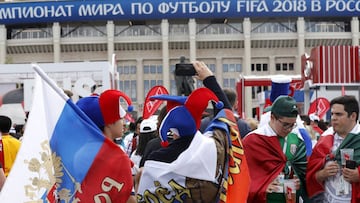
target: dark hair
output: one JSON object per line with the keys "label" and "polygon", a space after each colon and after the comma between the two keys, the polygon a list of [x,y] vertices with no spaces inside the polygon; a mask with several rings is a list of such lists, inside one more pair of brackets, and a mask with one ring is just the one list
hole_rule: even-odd
{"label": "dark hair", "polygon": [[146,133],[140,133],[140,135],[138,135],[139,138],[139,142],[137,146],[135,154],[138,155],[143,156],[144,152],[145,149],[148,142],[152,139],[157,137],[156,131],[152,132]]}
{"label": "dark hair", "polygon": [[143,121],[143,117],[142,116],[138,118],[137,119],[135,122],[135,129],[138,123],[139,124]]}
{"label": "dark hair", "polygon": [[304,114],[300,115],[301,120],[304,121],[304,122],[306,125],[310,125],[310,119],[308,115]]}
{"label": "dark hair", "polygon": [[328,128],[328,123],[327,123],[322,120],[321,119],[318,123],[318,127],[324,131],[326,131]]}
{"label": "dark hair", "polygon": [[133,132],[137,129],[136,128],[135,122],[130,122],[129,127],[129,131]]}
{"label": "dark hair", "polygon": [[1,115],[0,118],[0,132],[3,133],[9,133],[10,130],[12,125],[12,122],[10,118],[6,116]]}
{"label": "dark hair", "polygon": [[142,116],[140,117],[135,121],[134,128],[134,136],[137,136],[139,134],[136,134],[136,130],[138,125],[140,125],[143,120],[144,120]]}
{"label": "dark hair", "polygon": [[331,108],[334,104],[339,104],[344,106],[344,110],[348,113],[348,118],[354,111],[356,114],[356,121],[358,120],[359,114],[359,106],[358,102],[355,97],[356,96],[345,95],[343,96],[337,97],[332,100],[331,100],[330,104]]}
{"label": "dark hair", "polygon": [[167,108],[168,107],[164,106],[160,109],[158,116],[158,123],[161,123],[167,114],[168,112],[167,113]]}
{"label": "dark hair", "polygon": [[224,88],[223,91],[225,94],[230,103],[231,107],[233,107],[235,105],[237,94],[235,90],[228,88]]}

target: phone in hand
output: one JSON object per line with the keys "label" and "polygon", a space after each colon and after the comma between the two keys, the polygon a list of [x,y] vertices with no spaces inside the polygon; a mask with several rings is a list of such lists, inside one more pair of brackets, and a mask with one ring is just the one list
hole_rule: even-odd
{"label": "phone in hand", "polygon": [[175,75],[178,76],[194,76],[196,73],[196,71],[193,65],[194,64],[188,63],[180,63],[175,65]]}
{"label": "phone in hand", "polygon": [[346,162],[345,167],[351,169],[355,169],[356,167],[356,161],[352,160],[346,160]]}

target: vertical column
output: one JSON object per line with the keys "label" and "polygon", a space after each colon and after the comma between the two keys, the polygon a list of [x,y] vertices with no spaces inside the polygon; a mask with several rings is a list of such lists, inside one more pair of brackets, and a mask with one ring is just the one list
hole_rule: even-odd
{"label": "vertical column", "polygon": [[162,76],[163,80],[163,84],[169,91],[170,89],[170,70],[169,59],[169,24],[167,19],[163,19],[161,23],[162,44],[162,56],[163,62],[162,60],[163,66],[163,74]]}
{"label": "vertical column", "polygon": [[144,89],[143,68],[143,59],[137,59],[137,72],[136,76],[137,92],[137,103],[139,104],[143,104],[144,102]]}
{"label": "vertical column", "polygon": [[359,22],[358,17],[353,17],[351,21],[351,25],[352,39],[352,45],[354,46],[358,46],[359,44]]}
{"label": "vertical column", "polygon": [[56,23],[53,23],[52,32],[53,30],[53,57],[54,57],[53,61],[54,63],[58,63],[62,61],[60,61],[61,55],[61,48],[60,44],[61,34],[61,28],[59,23],[58,22],[54,22]]}
{"label": "vertical column", "polygon": [[[299,17],[297,21],[297,25],[298,43],[298,52],[296,60],[295,67],[296,74],[301,74],[301,57],[304,53],[305,55],[305,21],[303,17]],[[304,88],[304,95],[303,112],[307,112],[309,108],[310,102],[310,93],[309,88]]]}
{"label": "vertical column", "polygon": [[272,75],[276,74],[275,60],[275,56],[269,56],[269,74]]}
{"label": "vertical column", "polygon": [[222,58],[220,57],[216,57],[216,66],[215,73],[214,73],[216,77],[218,82],[220,85],[221,86],[223,87],[223,78],[222,63]]}
{"label": "vertical column", "polygon": [[189,57],[190,61],[195,61],[197,56],[196,55],[196,23],[195,19],[189,19],[189,24],[188,22],[189,28],[189,47],[190,55]]}
{"label": "vertical column", "polygon": [[106,24],[107,32],[107,41],[108,57],[108,61],[112,62],[112,56],[114,52],[114,39],[115,27],[113,21],[107,21],[107,26]]}
{"label": "vertical column", "polygon": [[[245,18],[243,22],[244,38],[244,52],[243,67],[243,71],[245,76],[251,74],[251,22],[249,18]],[[243,101],[244,106],[243,110],[245,114],[246,117],[252,117],[252,105],[251,88],[249,87],[244,87],[245,91],[244,92],[245,98],[242,98],[242,103]]]}
{"label": "vertical column", "polygon": [[298,53],[296,58],[295,69],[295,74],[301,74],[301,55],[305,54],[305,21],[303,17],[299,17],[297,21],[297,26],[298,44]]}
{"label": "vertical column", "polygon": [[7,31],[5,25],[0,25],[0,64],[5,64],[6,62],[6,52],[7,46],[6,48],[7,35]]}

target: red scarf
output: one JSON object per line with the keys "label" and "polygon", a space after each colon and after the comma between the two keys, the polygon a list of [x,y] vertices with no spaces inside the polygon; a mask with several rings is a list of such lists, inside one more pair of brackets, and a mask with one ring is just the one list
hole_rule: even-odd
{"label": "red scarf", "polygon": [[277,136],[264,136],[256,134],[247,135],[243,141],[244,149],[247,154],[246,158],[247,158],[249,168],[257,170],[251,170],[250,173],[251,180],[249,197],[248,199],[248,203],[266,203],[266,188],[277,176],[281,172],[285,166],[287,160],[282,150],[279,142]]}

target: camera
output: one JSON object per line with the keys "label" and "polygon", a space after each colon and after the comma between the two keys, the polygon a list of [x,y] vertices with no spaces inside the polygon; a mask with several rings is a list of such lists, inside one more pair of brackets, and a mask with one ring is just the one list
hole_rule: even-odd
{"label": "camera", "polygon": [[345,167],[351,169],[355,169],[356,167],[356,161],[352,160],[346,160],[346,164]]}
{"label": "camera", "polygon": [[175,65],[175,75],[178,76],[194,76],[196,73],[196,71],[193,65],[194,64],[188,63],[190,64],[184,63],[180,63]]}

